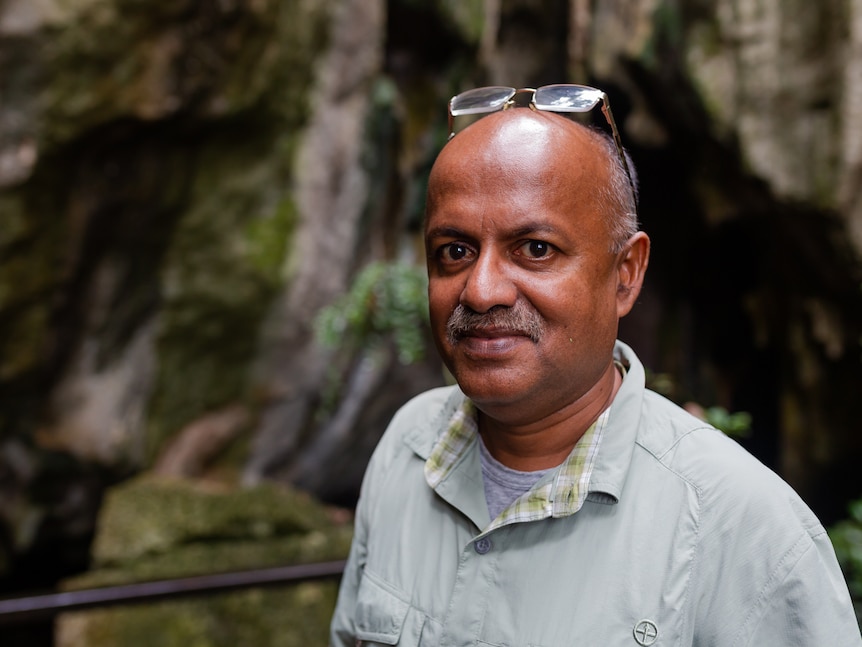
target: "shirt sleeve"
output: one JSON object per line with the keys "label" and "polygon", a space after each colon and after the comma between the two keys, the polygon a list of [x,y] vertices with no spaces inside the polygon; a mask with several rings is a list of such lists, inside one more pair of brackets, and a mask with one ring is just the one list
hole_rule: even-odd
{"label": "shirt sleeve", "polygon": [[808,547],[783,576],[762,592],[763,605],[759,617],[754,617],[747,640],[739,643],[751,647],[862,647],[862,637],[845,582],[827,534],[823,532],[813,537]]}

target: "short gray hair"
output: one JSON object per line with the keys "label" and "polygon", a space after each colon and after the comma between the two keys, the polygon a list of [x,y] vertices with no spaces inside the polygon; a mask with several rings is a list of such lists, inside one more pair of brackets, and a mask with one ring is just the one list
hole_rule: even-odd
{"label": "short gray hair", "polygon": [[621,163],[616,145],[612,137],[603,131],[594,130],[605,147],[609,164],[609,181],[606,186],[598,187],[598,198],[603,210],[610,218],[608,225],[611,242],[611,252],[615,254],[622,250],[625,244],[639,229],[637,210],[638,192],[638,178],[633,162],[627,151],[624,152],[631,178]]}

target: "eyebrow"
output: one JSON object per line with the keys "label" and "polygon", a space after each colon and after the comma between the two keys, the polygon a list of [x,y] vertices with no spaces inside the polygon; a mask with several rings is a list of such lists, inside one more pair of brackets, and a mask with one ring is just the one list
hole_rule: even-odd
{"label": "eyebrow", "polygon": [[515,238],[537,233],[556,234],[560,233],[558,228],[543,222],[531,222],[513,231],[511,235]]}
{"label": "eyebrow", "polygon": [[461,238],[466,237],[466,233],[461,230],[454,227],[445,226],[443,227],[437,227],[426,232],[425,238],[440,237],[444,237]]}
{"label": "eyebrow", "polygon": [[[543,222],[529,222],[507,233],[507,236],[511,238],[518,238],[538,233],[555,234],[560,233],[558,228]],[[425,234],[425,238],[442,237],[461,238],[472,237],[464,231],[456,227],[450,226],[441,226],[430,230]]]}

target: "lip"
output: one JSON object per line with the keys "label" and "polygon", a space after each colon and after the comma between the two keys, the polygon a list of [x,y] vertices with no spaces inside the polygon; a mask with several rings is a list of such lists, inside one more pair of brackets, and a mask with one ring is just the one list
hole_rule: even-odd
{"label": "lip", "polygon": [[465,354],[474,359],[500,359],[512,353],[517,347],[526,342],[533,343],[529,336],[519,331],[496,329],[484,329],[480,330],[474,330],[459,337],[457,344]]}

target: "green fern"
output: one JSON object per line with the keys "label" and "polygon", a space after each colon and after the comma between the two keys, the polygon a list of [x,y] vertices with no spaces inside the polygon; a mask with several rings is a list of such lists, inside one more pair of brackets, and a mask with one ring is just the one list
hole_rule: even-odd
{"label": "green fern", "polygon": [[376,262],[368,265],[358,274],[348,292],[320,312],[315,321],[315,329],[318,339],[323,345],[334,348],[346,348],[352,350],[376,346],[391,338],[397,347],[399,359],[404,365],[421,361],[425,352],[425,331],[428,325],[427,292],[427,281],[424,269],[405,263]]}

